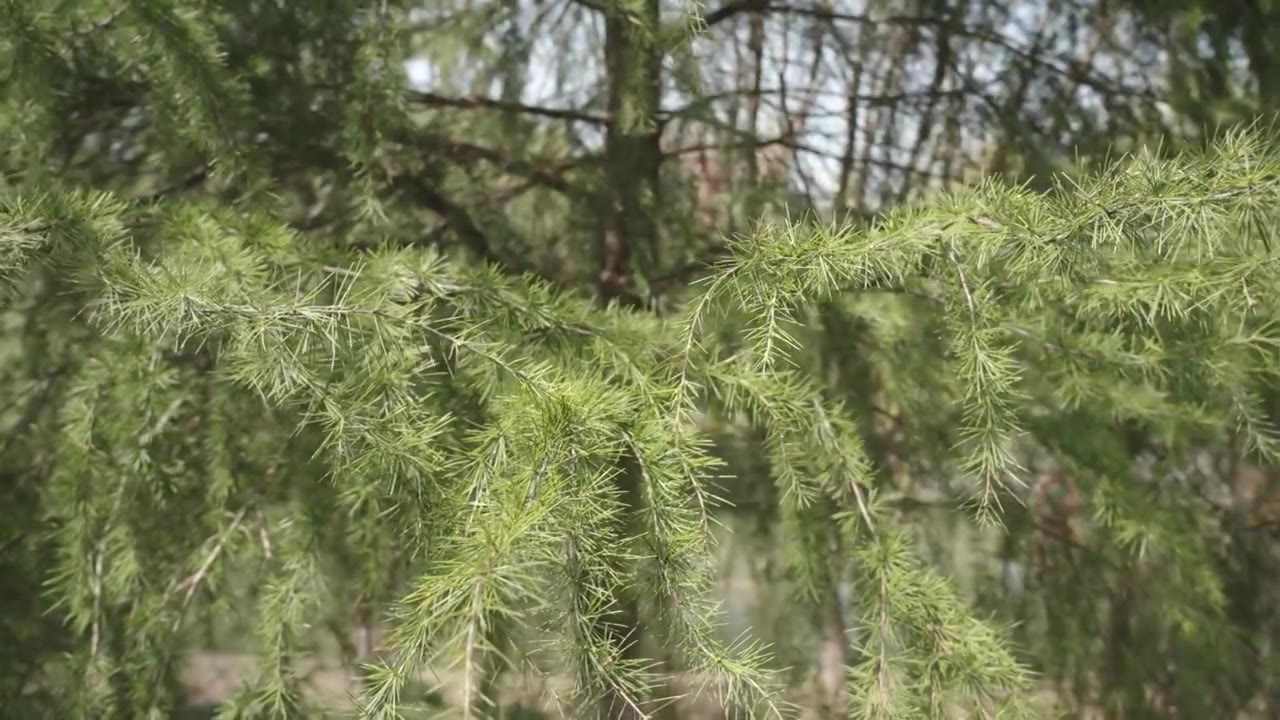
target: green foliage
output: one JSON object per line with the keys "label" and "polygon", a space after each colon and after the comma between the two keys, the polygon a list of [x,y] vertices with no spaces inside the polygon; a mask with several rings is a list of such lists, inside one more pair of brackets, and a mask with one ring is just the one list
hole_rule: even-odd
{"label": "green foliage", "polygon": [[[802,305],[847,292],[890,289],[939,308],[952,350],[934,370],[951,376],[964,424],[956,431],[958,467],[973,469],[980,497],[995,497],[1022,414],[1093,407],[1185,437],[1236,426],[1260,452],[1272,451],[1271,425],[1256,411],[1256,381],[1275,370],[1271,329],[1274,266],[1249,214],[1275,197],[1276,162],[1254,134],[1228,139],[1207,156],[1162,164],[1138,158],[1068,192],[1039,196],[992,184],[928,208],[892,214],[870,232],[796,225],[740,242],[680,329],[616,310],[600,311],[535,284],[456,266],[428,252],[380,251],[343,268],[319,265],[288,232],[247,215],[190,207],[132,208],[101,195],[64,191],[10,198],[5,205],[8,277],[43,267],[63,278],[68,303],[85,307],[77,349],[51,437],[56,463],[41,492],[56,557],[49,588],[82,642],[70,667],[84,677],[82,707],[127,702],[139,709],[161,700],[151,680],[179,621],[214,568],[258,568],[262,674],[245,705],[278,717],[301,702],[288,663],[310,611],[328,593],[330,548],[354,555],[385,589],[378,562],[394,556],[408,580],[393,616],[392,659],[372,676],[366,713],[394,717],[400,685],[429,659],[459,662],[468,678],[481,671],[495,624],[535,626],[557,641],[538,651],[576,666],[581,701],[613,693],[639,707],[653,680],[613,633],[600,634],[620,593],[644,591],[662,608],[669,634],[694,667],[737,702],[773,697],[758,649],[720,646],[706,597],[711,456],[687,420],[708,396],[724,415],[746,414],[765,429],[785,507],[799,513],[827,504],[857,555],[870,625],[854,679],[874,717],[939,711],[948,692],[996,696],[1025,682],[1001,643],[911,556],[894,530],[872,519],[867,460],[849,416],[784,360],[799,344],[786,328]],[[1098,510],[1124,546],[1179,549],[1178,529],[1142,519],[1122,488]],[[704,344],[704,308],[722,300],[746,319],[741,350],[721,358]],[[1215,612],[1222,601],[1202,585],[1190,602]],[[1019,382],[1032,363],[1051,388]],[[270,466],[265,486],[240,465]],[[478,681],[467,683],[466,707],[479,707]],[[128,678],[125,701],[107,679]],[[619,497],[632,482],[642,500]],[[1185,573],[1204,560],[1183,556]]]}
{"label": "green foliage", "polygon": [[767,370],[801,345],[791,329],[800,322],[798,310],[843,294],[872,291],[899,294],[902,302],[930,307],[948,344],[932,371],[954,377],[963,420],[956,439],[983,501],[994,500],[1002,483],[1019,471],[1012,450],[1027,415],[1039,410],[1068,411],[1101,402],[1116,419],[1143,423],[1179,438],[1226,428],[1240,432],[1250,450],[1275,458],[1275,428],[1260,409],[1259,392],[1274,371],[1271,296],[1275,281],[1268,212],[1277,173],[1269,132],[1234,132],[1204,153],[1163,160],[1144,152],[1083,180],[1061,178],[1049,192],[1035,193],[992,180],[971,191],[943,196],[922,207],[891,211],[867,232],[836,226],[789,225],[767,229],[733,244],[736,259],[719,274],[701,303],[722,297],[747,310],[744,355],[757,369]]}
{"label": "green foliage", "polygon": [[[1280,156],[1269,131],[1234,132],[1200,154],[1140,154],[1042,193],[994,181],[887,214],[868,228],[803,221],[765,224],[740,239],[675,317],[603,306],[533,278],[398,240],[422,229],[384,198],[424,161],[394,156],[429,132],[433,118],[413,118],[392,76],[402,4],[356,16],[356,3],[326,2],[288,13],[272,4],[139,1],[63,5],[3,0],[4,56],[6,153],[0,208],[0,271],[4,284],[4,510],[4,573],[32,591],[4,607],[15,650],[2,651],[5,705],[26,717],[161,717],[179,703],[179,667],[199,621],[246,622],[258,663],[223,717],[304,717],[312,710],[303,665],[321,652],[315,629],[334,617],[341,636],[353,623],[351,607],[369,608],[388,623],[385,645],[365,658],[360,693],[348,704],[363,717],[396,718],[439,712],[414,686],[437,670],[455,670],[462,716],[495,715],[499,673],[541,675],[566,716],[651,716],[677,670],[734,714],[769,718],[793,712],[783,673],[760,638],[725,633],[715,598],[715,524],[735,482],[722,456],[727,437],[762,440],[793,604],[807,610],[851,585],[848,687],[854,717],[1032,716],[1033,675],[996,618],[981,618],[954,584],[925,562],[888,479],[873,405],[886,397],[914,422],[915,465],[961,488],[985,521],[1014,524],[1035,457],[1072,471],[1091,500],[1090,548],[1126,571],[1139,568],[1158,590],[1135,616],[1137,669],[1201,655],[1172,669],[1184,707],[1211,710],[1215,676],[1239,676],[1230,604],[1214,543],[1226,531],[1166,477],[1180,459],[1239,440],[1248,454],[1274,461],[1278,443],[1267,389],[1277,371],[1277,265],[1270,234],[1280,187]],[[85,77],[73,71],[85,42],[114,81],[141,97],[157,140],[145,145],[162,189],[193,166],[222,172],[214,193],[187,199],[99,180],[55,153]],[[341,199],[339,231],[315,235],[288,222],[297,187],[275,199],[245,200],[274,167],[304,156]],[[308,39],[282,41],[273,60],[230,39],[245,6],[262,22],[332,34],[321,58]],[[306,133],[258,124],[263,104],[319,102]],[[274,75],[320,78],[337,99],[270,94]],[[1160,439],[1168,467],[1141,468],[1118,428]],[[1064,667],[1096,656],[1084,644],[1061,650]],[[258,148],[260,132],[288,137]],[[841,353],[822,351],[839,334]],[[570,690],[554,691],[567,668]]]}

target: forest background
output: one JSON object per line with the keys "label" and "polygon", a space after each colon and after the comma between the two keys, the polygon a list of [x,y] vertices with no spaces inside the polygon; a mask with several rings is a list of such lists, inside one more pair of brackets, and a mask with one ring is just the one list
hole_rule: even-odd
{"label": "forest background", "polygon": [[1269,126],[1280,95],[1280,3],[1260,0],[733,0],[701,6],[666,0],[0,0],[0,252],[7,290],[0,340],[0,715],[15,717],[272,717],[542,717],[954,717],[1259,718],[1280,716],[1280,491],[1276,459],[1278,279],[1272,241],[1280,152]]}

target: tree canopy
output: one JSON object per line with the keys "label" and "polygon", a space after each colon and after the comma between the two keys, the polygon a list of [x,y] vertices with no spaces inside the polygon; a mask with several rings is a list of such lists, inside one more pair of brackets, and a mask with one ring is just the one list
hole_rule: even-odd
{"label": "tree canopy", "polygon": [[[1262,521],[1231,485],[1241,462],[1275,463],[1280,279],[1272,237],[1280,191],[1280,143],[1264,122],[1171,153],[1154,143],[1083,172],[946,187],[865,218],[785,209],[819,202],[769,191],[752,154],[744,200],[752,221],[726,237],[693,221],[699,209],[664,160],[664,82],[706,96],[696,44],[734,12],[580,0],[565,11],[600,16],[553,37],[569,50],[599,49],[602,70],[587,110],[530,106],[521,89],[533,50],[520,36],[528,7],[415,8],[409,3],[142,0],[62,3],[1,0],[0,275],[3,280],[3,572],[6,583],[0,700],[21,717],[164,717],[182,703],[180,667],[206,626],[250,637],[256,664],[222,717],[312,717],[321,704],[307,689],[307,667],[336,641],[362,676],[341,710],[364,717],[500,716],[503,677],[524,672],[543,679],[543,699],[567,717],[658,717],[699,692],[736,717],[786,717],[813,706],[772,637],[728,627],[719,592],[726,515],[753,502],[782,565],[786,602],[835,653],[815,660],[821,717],[1042,717],[1041,682],[1084,687],[1115,713],[1208,717],[1273,692],[1271,640],[1258,640]],[[1033,610],[986,602],[930,560],[932,539],[911,507],[939,502],[971,528],[977,545],[1041,552]],[[471,40],[507,28],[496,46],[429,45],[434,71],[498,93],[478,99],[405,87],[399,70],[423,21]],[[350,629],[386,627],[377,646],[351,647]],[[478,189],[526,196],[511,206],[487,205]],[[558,276],[538,257],[572,254]],[[691,258],[704,277],[688,285],[678,276]],[[1002,578],[1013,604],[1029,595]],[[539,151],[573,158],[555,168]],[[479,104],[493,115],[460,121]]]}

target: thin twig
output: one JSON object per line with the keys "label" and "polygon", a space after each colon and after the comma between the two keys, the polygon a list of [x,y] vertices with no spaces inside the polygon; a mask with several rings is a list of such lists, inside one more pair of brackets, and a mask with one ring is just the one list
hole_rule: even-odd
{"label": "thin twig", "polygon": [[219,536],[214,545],[204,559],[197,571],[174,587],[173,591],[185,588],[185,592],[181,606],[181,611],[173,626],[175,633],[180,626],[184,615],[198,587],[205,579],[217,558],[221,555],[231,535],[237,530],[246,515],[246,509],[241,509]]}

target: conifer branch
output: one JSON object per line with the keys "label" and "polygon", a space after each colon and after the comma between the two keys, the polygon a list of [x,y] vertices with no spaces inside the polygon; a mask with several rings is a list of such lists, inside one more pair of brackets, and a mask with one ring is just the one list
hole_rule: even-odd
{"label": "conifer branch", "polygon": [[[1261,392],[1276,375],[1278,259],[1252,226],[1260,209],[1280,201],[1280,155],[1259,135],[1230,135],[1200,157],[1137,157],[1045,193],[993,183],[889,214],[867,230],[799,222],[770,225],[729,243],[730,252],[676,323],[571,298],[538,281],[445,259],[422,247],[357,255],[311,247],[275,221],[164,198],[145,208],[101,194],[55,190],[0,199],[0,273],[16,289],[36,270],[59,279],[82,313],[59,321],[92,349],[57,396],[56,468],[50,481],[56,562],[50,585],[81,641],[76,657],[87,677],[119,662],[106,651],[122,632],[135,645],[178,642],[172,614],[144,623],[141,611],[179,596],[178,621],[232,557],[263,559],[257,628],[261,673],[238,700],[263,712],[292,713],[305,701],[295,666],[309,623],[331,592],[334,546],[391,564],[407,576],[400,588],[380,569],[368,583],[392,602],[388,645],[359,702],[364,716],[390,718],[402,711],[409,682],[429,667],[460,665],[465,717],[492,705],[490,671],[506,662],[494,628],[525,627],[547,662],[569,662],[577,685],[567,704],[615,703],[645,717],[657,682],[634,634],[617,620],[633,597],[656,610],[655,631],[702,688],[713,688],[724,705],[780,718],[785,710],[770,656],[761,642],[720,640],[720,610],[712,599],[717,462],[707,427],[759,430],[781,508],[791,590],[810,601],[850,570],[867,579],[857,600],[864,656],[849,671],[857,712],[885,717],[936,714],[941,697],[982,713],[1025,695],[1027,675],[997,628],[974,617],[954,588],[923,566],[875,490],[879,483],[855,408],[809,370],[807,312],[825,304],[857,316],[903,394],[928,396],[913,427],[939,425],[953,450],[941,470],[962,470],[997,511],[1003,493],[1018,498],[1023,451],[1033,444],[1098,479],[1090,491],[1100,533],[1130,558],[1171,557],[1204,594],[1169,591],[1168,607],[1187,622],[1221,616],[1226,601],[1208,549],[1166,501],[1140,490],[1112,429],[1117,418],[1173,435],[1236,431],[1260,454],[1280,453],[1280,438]],[[147,544],[173,521],[155,507],[179,501],[197,509],[202,529],[168,558]],[[284,468],[252,489],[239,481],[216,423],[244,423],[245,462]],[[212,487],[188,488],[176,470],[210,459],[220,474]],[[633,470],[639,502],[622,502],[616,478]],[[233,544],[251,511],[259,541]],[[1061,432],[1066,422],[1099,426],[1094,435]],[[178,439],[193,428],[206,444],[196,452]],[[373,173],[379,158],[352,151]]]}

